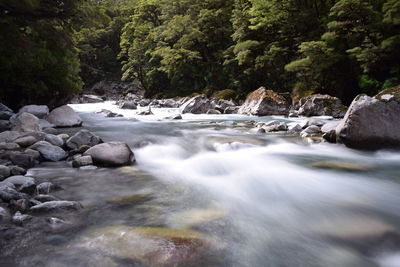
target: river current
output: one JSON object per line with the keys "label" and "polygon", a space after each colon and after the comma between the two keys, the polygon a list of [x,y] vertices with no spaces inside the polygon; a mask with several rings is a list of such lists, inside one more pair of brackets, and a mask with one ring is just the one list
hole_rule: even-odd
{"label": "river current", "polygon": [[[261,134],[253,131],[249,120],[268,121],[274,119],[286,121],[301,120],[278,117],[253,117],[237,115],[203,115],[183,114],[183,120],[176,121],[161,119],[177,113],[177,109],[152,109],[155,115],[137,116],[133,110],[121,110],[110,102],[105,103],[71,105],[83,119],[85,128],[100,136],[105,141],[123,141],[130,145],[135,154],[136,162],[132,166],[110,169],[102,168],[81,170],[72,168],[63,163],[45,164],[29,171],[29,175],[56,183],[62,187],[55,195],[63,199],[80,201],[85,208],[83,212],[65,218],[71,226],[39,234],[25,233],[18,247],[10,247],[8,253],[2,252],[5,266],[142,266],[132,261],[120,260],[109,264],[101,257],[101,251],[86,253],[86,248],[78,244],[87,231],[117,225],[163,227],[175,229],[193,229],[212,237],[218,244],[219,249],[207,259],[202,259],[191,265],[200,266],[321,266],[366,267],[371,266],[394,267],[400,265],[400,152],[390,151],[367,152],[349,149],[341,145],[309,142],[297,136],[284,134]],[[108,118],[94,112],[104,108],[123,114],[123,118]],[[121,205],[121,198],[131,200]]]}

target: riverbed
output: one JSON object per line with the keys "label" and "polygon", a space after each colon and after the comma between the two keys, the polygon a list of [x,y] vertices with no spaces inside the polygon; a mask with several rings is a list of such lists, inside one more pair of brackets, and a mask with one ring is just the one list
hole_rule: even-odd
{"label": "riverbed", "polygon": [[[126,256],[118,251],[107,253],[103,247],[119,249],[114,242],[100,246],[91,242],[92,232],[111,227],[152,227],[195,231],[213,240],[208,253],[187,263],[178,261],[177,266],[357,266],[363,267],[374,266],[391,267],[400,266],[400,153],[395,151],[368,152],[349,149],[341,145],[316,142],[289,134],[262,134],[252,130],[253,124],[249,121],[301,121],[279,117],[254,117],[238,115],[203,115],[183,114],[183,120],[169,120],[163,118],[176,114],[178,109],[152,109],[155,115],[139,116],[132,110],[121,110],[111,103],[71,105],[83,119],[85,128],[100,136],[105,141],[124,141],[134,150],[136,161],[132,166],[117,168],[73,169],[65,163],[48,163],[30,170],[28,174],[59,185],[62,189],[54,193],[58,198],[82,202],[84,210],[76,214],[68,214],[63,217],[67,224],[59,228],[55,227],[42,231],[22,231],[18,248],[11,245],[8,252],[2,251],[3,266],[143,266],[153,265]],[[94,112],[104,108],[122,114],[122,118],[109,118]]]}

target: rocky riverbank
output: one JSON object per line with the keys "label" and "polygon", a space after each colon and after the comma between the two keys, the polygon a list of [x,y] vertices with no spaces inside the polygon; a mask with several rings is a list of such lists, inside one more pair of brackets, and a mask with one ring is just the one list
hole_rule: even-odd
{"label": "rocky riverbank", "polygon": [[[27,170],[42,162],[48,162],[67,161],[71,167],[91,169],[101,166],[107,166],[111,167],[129,165],[133,163],[135,159],[132,151],[125,143],[113,142],[103,143],[101,138],[87,130],[82,129],[82,120],[73,109],[68,106],[63,106],[50,111],[46,105],[31,105],[22,107],[17,113],[0,103],[0,123],[1,127],[0,138],[0,225],[22,225],[31,220],[36,214],[51,214],[55,212],[70,211],[79,211],[83,206],[74,200],[61,200],[51,194],[58,189],[57,185],[50,182],[37,183],[36,178],[28,175]],[[71,135],[67,134],[65,130],[71,127],[78,127],[77,132]],[[48,223],[56,223],[56,218],[48,217]]]}

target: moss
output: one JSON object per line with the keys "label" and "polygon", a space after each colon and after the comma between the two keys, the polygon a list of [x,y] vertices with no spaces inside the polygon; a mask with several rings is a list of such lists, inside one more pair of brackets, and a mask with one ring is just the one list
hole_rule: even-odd
{"label": "moss", "polygon": [[222,99],[226,100],[237,99],[238,96],[236,91],[231,89],[224,89],[226,90],[222,90],[215,93],[214,95],[217,100],[221,100]]}
{"label": "moss", "polygon": [[381,98],[384,95],[393,95],[394,97],[394,99],[400,99],[400,85],[398,86],[392,87],[384,90],[382,91],[374,97],[380,100],[385,100]]}

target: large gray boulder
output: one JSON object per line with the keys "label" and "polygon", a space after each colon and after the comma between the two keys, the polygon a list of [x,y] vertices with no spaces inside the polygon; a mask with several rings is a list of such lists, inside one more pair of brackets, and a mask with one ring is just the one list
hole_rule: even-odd
{"label": "large gray boulder", "polygon": [[46,120],[57,127],[71,127],[80,126],[82,125],[82,121],[81,119],[75,111],[70,107],[66,105],[53,109],[47,117]]}
{"label": "large gray boulder", "polygon": [[12,131],[27,132],[37,132],[41,131],[41,126],[40,128],[39,120],[35,115],[28,113],[25,112],[18,115],[13,123]]}
{"label": "large gray boulder", "polygon": [[336,97],[333,97],[328,95],[314,94],[300,99],[300,107],[298,111],[298,115],[305,116],[332,116],[336,118],[342,118],[345,114],[347,110],[347,107],[343,105],[340,99]]}
{"label": "large gray boulder", "polygon": [[42,119],[46,117],[49,113],[49,108],[45,105],[28,105],[21,108],[18,113],[22,114],[23,113],[25,112],[28,113],[35,115],[37,118]]}
{"label": "large gray boulder", "polygon": [[201,114],[205,114],[208,110],[213,109],[214,109],[215,106],[210,99],[202,95],[198,95],[198,96],[193,97],[184,103],[180,108],[182,114],[186,113]]}
{"label": "large gray boulder", "polygon": [[336,129],[337,141],[342,143],[351,148],[364,149],[400,148],[400,86],[385,90],[376,96],[372,97],[365,95],[360,95],[356,97],[350,106],[344,118]]}
{"label": "large gray boulder", "polygon": [[71,137],[66,141],[66,146],[71,149],[79,149],[82,145],[92,146],[96,145],[102,142],[100,138],[100,137],[85,129],[83,129],[78,132]]}
{"label": "large gray boulder", "polygon": [[13,110],[8,107],[5,105],[1,103],[0,104],[0,111],[5,111],[13,113]]}
{"label": "large gray boulder", "polygon": [[275,92],[271,90],[261,87],[248,95],[244,104],[240,108],[238,112],[239,114],[254,115],[258,116],[279,115],[288,115],[290,105],[290,101],[287,96]]}
{"label": "large gray boulder", "polygon": [[120,142],[107,142],[109,143],[104,143],[96,145],[89,149],[84,153],[85,156],[88,155],[92,157],[93,162],[95,165],[116,166],[122,166],[131,164],[135,161],[134,154],[127,144]]}
{"label": "large gray boulder", "polygon": [[51,144],[45,141],[40,141],[29,147],[30,149],[38,151],[44,159],[51,161],[59,161],[65,159],[68,155],[68,153],[66,152],[61,148],[57,146]]}

